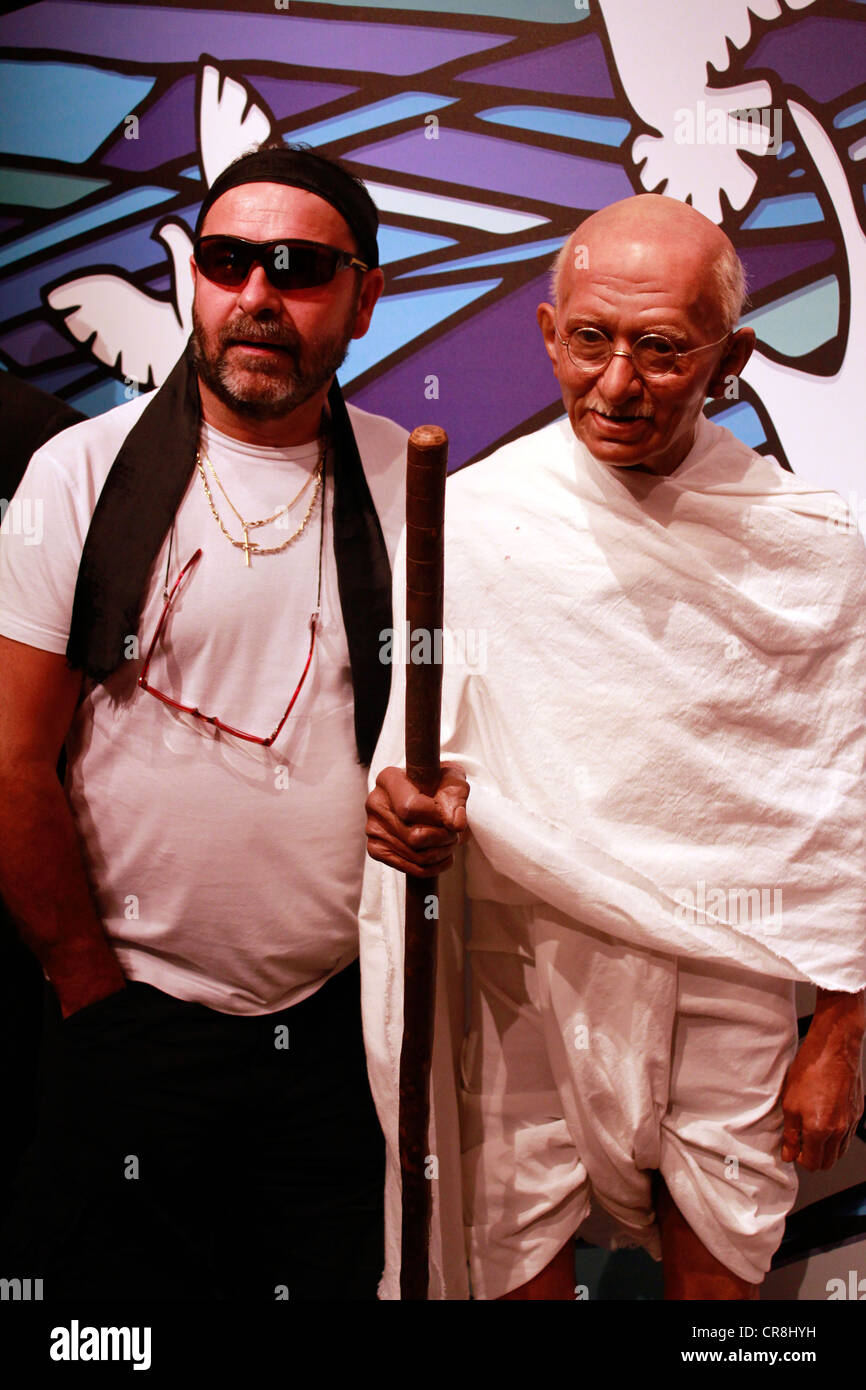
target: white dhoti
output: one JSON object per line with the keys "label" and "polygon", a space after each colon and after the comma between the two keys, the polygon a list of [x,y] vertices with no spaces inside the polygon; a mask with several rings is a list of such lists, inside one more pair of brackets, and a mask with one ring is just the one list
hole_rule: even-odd
{"label": "white dhoti", "polygon": [[461,1065],[460,1096],[466,1238],[475,1297],[491,1300],[521,1285],[544,1268],[575,1231],[617,1245],[643,1245],[658,1259],[660,1250],[653,1208],[652,1172],[659,1171],[679,1209],[711,1253],[742,1279],[759,1283],[770,1266],[798,1187],[792,1165],[781,1163],[781,1090],[797,1039],[792,984],[728,966],[707,966],[625,946],[598,932],[576,930],[573,922],[548,909],[505,909],[499,904],[473,902],[469,966],[469,1030]]}
{"label": "white dhoti", "polygon": [[[516,442],[450,480],[447,498],[442,758],[463,764],[472,789],[467,809],[472,838],[458,868],[440,879],[440,963],[430,1142],[440,1176],[434,1181],[430,1297],[467,1298],[465,1241],[477,1295],[492,1297],[538,1273],[593,1209],[614,1221],[619,1239],[655,1243],[650,1173],[657,1169],[698,1238],[732,1271],[756,1283],[767,1269],[795,1191],[793,1167],[780,1163],[780,1092],[794,1047],[793,981],[851,993],[866,986],[866,553],[856,529],[837,525],[839,499],[786,472],[701,418],[692,452],[664,479],[608,468],[587,454],[564,421]],[[389,1153],[387,1265],[381,1296],[398,1297],[400,1193],[397,1154],[397,1083],[402,1023],[402,875],[371,863],[360,912],[363,997],[370,1074]],[[373,770],[402,761],[404,680],[399,667]],[[394,599],[396,631],[403,631],[403,578],[397,558]],[[469,1019],[464,1018],[463,956],[470,962]]]}

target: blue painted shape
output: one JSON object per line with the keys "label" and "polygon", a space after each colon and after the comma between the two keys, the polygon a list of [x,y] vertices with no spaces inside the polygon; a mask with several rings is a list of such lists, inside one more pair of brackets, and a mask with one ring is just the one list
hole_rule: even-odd
{"label": "blue painted shape", "polygon": [[777,159],[783,159],[787,158],[794,152],[795,148],[793,143],[789,141],[784,141],[777,152]]}
{"label": "blue painted shape", "polygon": [[380,225],[377,238],[381,265],[385,265],[414,256],[422,255],[434,250],[442,249],[457,244],[453,238],[445,237],[403,228]]}
{"label": "blue painted shape", "polygon": [[608,146],[620,146],[631,129],[631,123],[624,118],[569,111],[557,108],[525,106],[506,106],[486,110],[478,113],[480,118],[487,121]]}
{"label": "blue painted shape", "polygon": [[262,13],[187,8],[182,5],[121,4],[43,0],[0,18],[0,45],[31,49],[49,42],[56,51],[157,66],[168,63],[197,65],[203,52],[234,63],[262,61],[264,57],[322,71],[373,72],[401,76],[426,71],[457,59],[510,44],[510,36],[448,27],[438,15],[435,24],[406,25],[370,20],[360,21],[298,15],[262,5]]}
{"label": "blue painted shape", "polygon": [[840,294],[838,281],[835,276],[829,276],[808,287],[796,291],[766,306],[745,315],[740,324],[752,326],[762,341],[787,357],[798,357],[810,352],[835,337],[839,330]]}
{"label": "blue painted shape", "polygon": [[182,177],[202,182],[202,177],[200,169],[198,165],[192,165],[183,169],[181,172]]}
{"label": "blue painted shape", "polygon": [[553,257],[562,246],[562,238],[555,238],[545,241],[493,251],[454,261],[449,261],[401,274],[398,279],[403,279],[434,274],[444,274],[452,271],[521,261],[544,256]]}
{"label": "blue painted shape", "polygon": [[[128,113],[134,110],[153,88],[155,79],[111,73],[82,64],[0,61],[0,149],[7,153],[79,163],[89,158]],[[53,40],[50,29],[34,36],[34,42],[41,44]]]}
{"label": "blue painted shape", "polygon": [[[833,125],[837,128],[842,129],[858,123],[866,117],[866,101],[861,101],[839,112],[834,118]],[[861,1],[866,4],[866,0]]]}
{"label": "blue painted shape", "polygon": [[66,206],[108,186],[108,180],[84,178],[69,174],[60,174],[41,170],[6,168],[0,169],[0,202],[33,208],[54,209]]}
{"label": "blue painted shape", "polygon": [[[498,286],[502,281],[496,279],[381,298],[377,305],[371,330],[365,337],[351,341],[348,355],[338,374],[341,384],[347,384],[418,337]],[[419,392],[423,392],[423,379],[419,384]]]}
{"label": "blue painted shape", "polygon": [[408,92],[380,101],[308,126],[291,130],[291,141],[303,141],[315,147],[342,139],[368,129],[372,129],[414,117],[425,115],[453,103],[458,99],[420,92]]}
{"label": "blue painted shape", "polygon": [[112,377],[96,384],[68,398],[73,405],[90,417],[95,417],[117,406],[128,403],[125,384]]}
{"label": "blue painted shape", "polygon": [[818,198],[813,193],[796,193],[762,200],[742,224],[743,229],[756,229],[803,225],[825,221]]}
{"label": "blue painted shape", "polygon": [[139,189],[130,190],[71,217],[63,219],[22,238],[0,250],[0,266],[6,265],[51,246],[62,242],[109,221],[118,220],[175,197],[175,191],[158,187],[146,186]]}
{"label": "blue painted shape", "polygon": [[622,165],[499,138],[450,128],[442,131],[438,140],[425,141],[423,130],[414,129],[371,145],[355,148],[345,158],[389,170],[441,181],[447,185],[493,190],[528,200],[544,200],[563,207],[595,210],[633,194],[633,188]]}
{"label": "blue painted shape", "polygon": [[712,419],[713,423],[728,429],[748,447],[756,448],[766,442],[766,435],[757,412],[748,402],[740,402],[733,406],[713,414]]}
{"label": "blue painted shape", "polygon": [[70,403],[90,417],[97,416],[125,402],[124,385],[112,377],[93,385],[79,393],[69,397]]}

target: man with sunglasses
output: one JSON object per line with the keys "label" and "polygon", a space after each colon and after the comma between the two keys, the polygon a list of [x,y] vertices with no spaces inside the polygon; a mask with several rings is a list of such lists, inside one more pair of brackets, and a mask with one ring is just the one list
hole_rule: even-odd
{"label": "man with sunglasses", "polygon": [[[856,527],[839,526],[840,499],[751,450],[702,414],[705,397],[732,398],[755,334],[737,326],[744,274],[727,236],[693,209],[663,196],[641,195],[592,215],[566,243],[555,267],[555,303],[540,305],[538,319],[568,417],[508,446],[450,481],[446,512],[446,629],[485,631],[486,670],[444,669],[442,756],[454,760],[434,800],[414,791],[397,767],[384,767],[368,800],[369,853],[386,866],[415,875],[443,870],[437,905],[442,946],[430,1145],[437,1157],[430,1297],[466,1297],[463,1231],[476,1299],[574,1299],[574,1234],[645,1246],[662,1259],[668,1299],[754,1299],[796,1196],[795,1160],[808,1169],[829,1168],[848,1147],[862,1110],[866,897],[862,851],[866,747],[866,563]],[[376,997],[399,973],[401,875],[369,865],[361,921],[368,1057],[391,1162],[391,1223],[397,1230],[395,1106],[399,1001]],[[402,693],[397,680],[373,769],[400,758]],[[813,1022],[797,1051],[796,980],[818,986]],[[395,1241],[384,1290],[398,1297]],[[454,980],[465,920],[466,980]]]}
{"label": "man with sunglasses", "polygon": [[[241,157],[210,186],[195,226],[193,339],[161,390],[80,425],[36,454],[22,491],[44,510],[44,544],[31,549],[17,536],[4,537],[2,564],[0,745],[2,890],[49,979],[41,1135],[25,1166],[3,1252],[3,1272],[42,1277],[45,1298],[374,1299],[382,1265],[383,1146],[366,1076],[360,1024],[357,918],[364,854],[362,814],[368,765],[387,702],[390,672],[379,660],[380,630],[390,625],[390,566],[403,508],[406,431],[345,405],[335,376],[351,339],[366,334],[384,279],[378,261],[376,209],[361,182],[312,150],[277,145]],[[70,755],[65,798],[49,776],[64,738]]]}

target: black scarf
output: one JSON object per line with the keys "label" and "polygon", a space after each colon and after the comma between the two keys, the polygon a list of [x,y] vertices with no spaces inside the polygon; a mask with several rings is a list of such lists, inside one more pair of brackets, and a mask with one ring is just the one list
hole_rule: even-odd
{"label": "black scarf", "polygon": [[[101,683],[122,663],[127,636],[137,632],[141,607],[151,568],[170,528],[193,471],[199,443],[200,403],[191,342],[162,387],[157,391],[126,438],[109,473],[94,512],[79,567],[67,652],[69,664]],[[335,378],[329,393],[334,460],[333,529],[340,601],[351,663],[356,741],[360,762],[369,766],[386,709],[390,685],[390,666],[379,660],[380,632],[392,626],[390,567],[381,527],[368,486],[342,393]]]}

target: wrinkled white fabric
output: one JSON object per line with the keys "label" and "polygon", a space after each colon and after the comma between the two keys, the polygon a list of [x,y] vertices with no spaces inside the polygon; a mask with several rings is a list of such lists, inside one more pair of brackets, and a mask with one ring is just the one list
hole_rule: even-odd
{"label": "wrinkled white fabric", "polygon": [[[758,972],[774,981],[806,979],[830,989],[855,990],[866,985],[866,891],[863,854],[866,739],[866,573],[863,544],[855,529],[838,525],[839,498],[783,471],[701,417],[693,449],[671,478],[608,468],[586,453],[563,420],[507,447],[449,481],[446,517],[446,671],[443,704],[443,758],[463,763],[472,786],[466,892],[469,901],[548,907],[574,923],[650,953]],[[392,1157],[388,1201],[395,1202],[396,1079],[401,1028],[402,884],[396,874],[371,866],[362,909],[362,956],[371,1074]],[[439,1158],[432,1297],[466,1296],[458,1249],[459,1173],[442,1179],[443,1153],[455,1143],[453,1062],[460,1049],[459,988],[441,1003],[441,1072],[434,1081]],[[402,682],[398,677],[373,769],[402,761]],[[463,926],[458,884],[454,914],[439,923],[452,963],[457,963]],[[384,1296],[396,1296],[393,1208]],[[400,564],[395,573],[395,627],[402,628]],[[567,985],[570,969],[564,947],[559,968]]]}
{"label": "wrinkled white fabric", "polygon": [[550,908],[518,909],[473,900],[470,949],[468,1034],[460,1077],[465,1229],[474,1295],[495,1299],[540,1273],[574,1232],[603,1244],[645,1246],[658,1259],[661,1251],[653,1207],[652,1174],[660,1171],[680,1210],[711,1252],[739,1277],[758,1284],[769,1268],[798,1188],[793,1165],[780,1163],[781,1088],[797,1042],[793,984],[732,967],[694,963],[627,945],[583,928]]}

